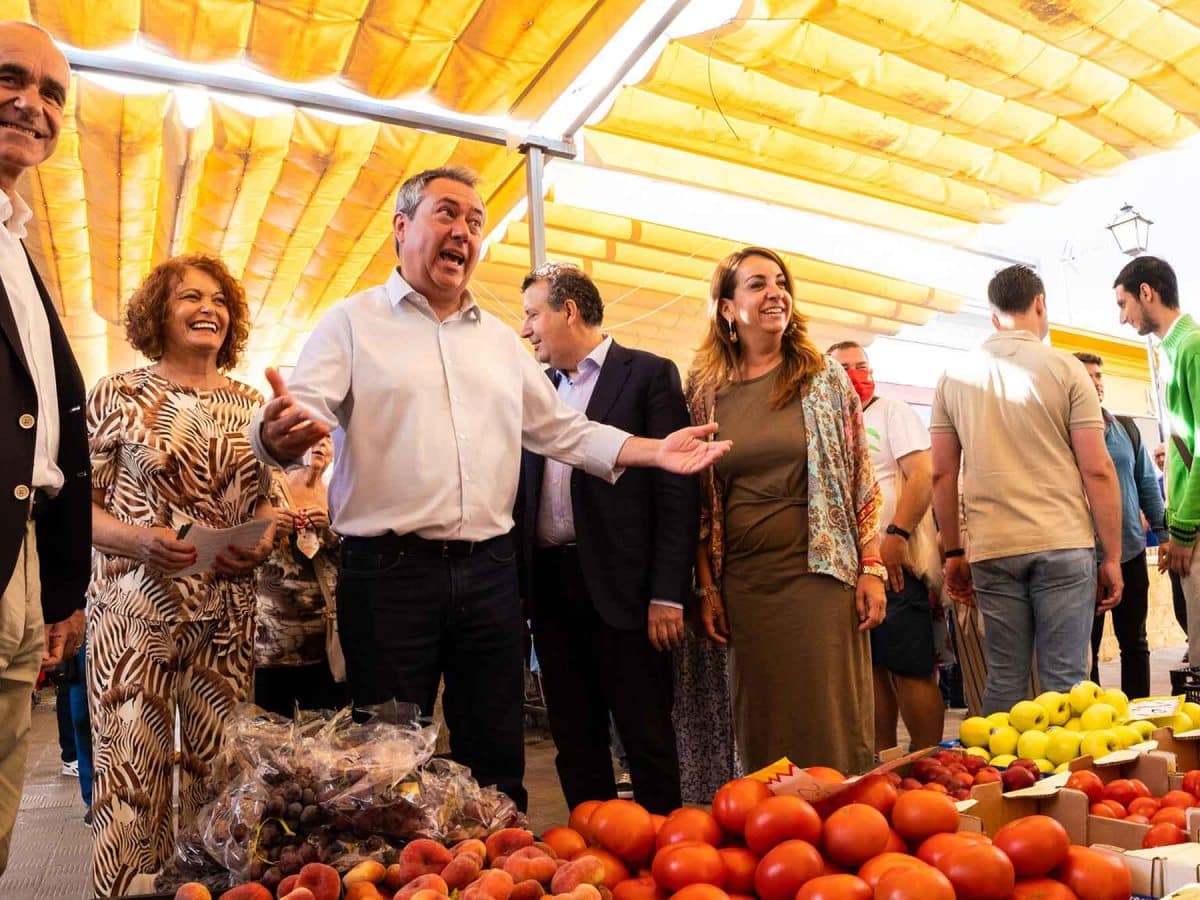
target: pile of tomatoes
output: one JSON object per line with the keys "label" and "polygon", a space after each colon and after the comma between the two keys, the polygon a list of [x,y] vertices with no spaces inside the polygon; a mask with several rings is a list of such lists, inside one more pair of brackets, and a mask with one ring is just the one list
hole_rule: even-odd
{"label": "pile of tomatoes", "polygon": [[1185,774],[1181,789],[1171,790],[1159,797],[1153,796],[1146,784],[1139,779],[1115,779],[1106,783],[1092,770],[1081,770],[1071,774],[1066,786],[1087,794],[1090,813],[1095,816],[1118,819],[1150,826],[1142,841],[1142,847],[1147,848],[1183,843],[1189,840],[1186,828],[1186,809],[1200,806],[1200,770],[1192,770]]}
{"label": "pile of tomatoes", "polygon": [[873,774],[816,806],[796,796],[773,796],[762,782],[744,778],[728,782],[714,796],[711,813],[695,808],[678,809],[667,817],[653,816],[637,804],[627,800],[589,801],[573,810],[568,828],[549,829],[542,839],[574,855],[587,852],[605,861],[605,884],[615,900],[859,900],[1127,900],[1132,893],[1130,872],[1116,855],[1072,845],[1062,824],[1047,816],[1031,816],[1006,824],[994,837],[959,831],[959,813],[949,796],[924,789],[900,793],[888,778]]}

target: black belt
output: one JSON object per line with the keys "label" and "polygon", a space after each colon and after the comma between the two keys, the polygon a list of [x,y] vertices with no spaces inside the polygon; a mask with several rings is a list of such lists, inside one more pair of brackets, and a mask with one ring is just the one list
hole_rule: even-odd
{"label": "black belt", "polygon": [[445,540],[427,539],[413,533],[400,535],[390,532],[383,535],[371,537],[343,536],[342,545],[346,550],[422,558],[466,558],[510,540],[508,533],[480,541]]}
{"label": "black belt", "polygon": [[31,500],[30,519],[34,521],[38,521],[43,518],[48,511],[51,498],[44,490],[38,488],[33,491]]}
{"label": "black belt", "polygon": [[554,556],[567,556],[577,554],[577,544],[573,542],[566,544],[545,546],[535,548],[535,554]]}

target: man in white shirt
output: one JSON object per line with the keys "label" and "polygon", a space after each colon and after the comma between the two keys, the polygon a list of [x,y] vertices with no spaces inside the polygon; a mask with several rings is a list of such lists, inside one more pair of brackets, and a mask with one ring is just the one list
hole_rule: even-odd
{"label": "man in white shirt", "polygon": [[454,759],[470,767],[481,784],[496,784],[523,809],[523,618],[518,597],[512,513],[523,446],[613,482],[623,467],[655,465],[685,474],[703,469],[728,449],[728,443],[707,441],[716,426],[681,429],[661,441],[638,437],[590,420],[558,399],[554,387],[508,326],[481,310],[468,289],[482,241],[485,213],[472,171],[450,166],[415,174],[398,191],[394,230],[400,265],[385,283],[340,302],[317,324],[286,387],[275,370],[267,370],[275,395],[251,424],[249,437],[261,459],[285,465],[336,427],[339,446],[329,491],[334,530],[343,536],[337,617],[353,699],[359,705],[402,699],[431,713],[439,680],[445,678],[444,707]]}
{"label": "man in white shirt", "polygon": [[22,244],[32,212],[16,190],[22,173],[42,163],[56,148],[70,81],[69,65],[48,34],[34,24],[0,21],[0,472],[5,483],[0,484],[0,640],[0,874],[6,866],[11,833],[20,800],[31,719],[31,692],[40,668],[49,668],[77,651],[82,635],[84,597],[89,574],[91,533],[90,474],[83,410],[84,385],[57,313]]}
{"label": "man in white shirt", "polygon": [[897,714],[903,718],[914,750],[938,744],[942,739],[944,707],[937,681],[932,607],[923,561],[910,558],[910,541],[929,513],[933,484],[929,432],[907,403],[877,395],[873,373],[866,351],[857,342],[845,341],[830,346],[828,354],[844,367],[861,400],[870,456],[882,497],[881,521],[886,530],[880,544],[881,557],[888,570],[887,613],[884,622],[871,632],[875,706],[875,735],[877,751],[897,746]]}

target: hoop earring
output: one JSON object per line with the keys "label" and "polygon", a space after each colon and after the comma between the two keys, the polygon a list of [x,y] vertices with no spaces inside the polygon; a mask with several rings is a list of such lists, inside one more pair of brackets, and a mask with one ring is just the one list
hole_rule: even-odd
{"label": "hoop earring", "polygon": [[729,339],[732,344],[738,344],[738,336],[734,324],[732,320],[727,320],[729,332]]}

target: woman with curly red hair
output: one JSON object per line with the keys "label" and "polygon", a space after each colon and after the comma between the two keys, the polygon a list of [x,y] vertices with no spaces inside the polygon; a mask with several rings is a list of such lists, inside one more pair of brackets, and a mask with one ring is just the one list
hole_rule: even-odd
{"label": "woman with curly red hair", "polygon": [[124,313],[128,339],[153,365],[102,378],[89,394],[86,409],[93,476],[93,576],[88,597],[87,675],[94,744],[94,885],[98,896],[125,895],[136,876],[158,871],[173,848],[172,786],[175,769],[176,714],[179,721],[179,821],[184,827],[203,801],[203,777],[221,745],[225,720],[251,690],[254,645],[255,569],[270,551],[273,525],[258,546],[230,546],[209,570],[181,576],[196,560],[195,548],[178,535],[189,524],[225,529],[259,517],[273,521],[268,470],[254,458],[244,432],[263,398],[257,391],[223,374],[237,362],[249,333],[249,312],[242,288],[219,259],[199,254],[173,258],[157,266],[132,296]]}

